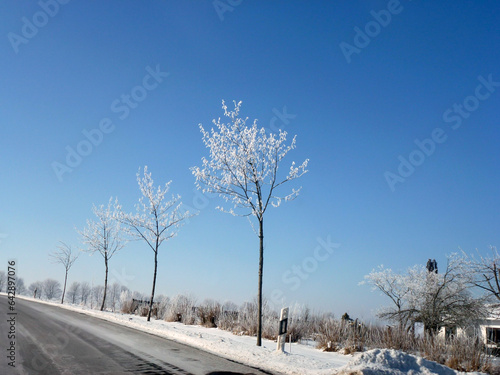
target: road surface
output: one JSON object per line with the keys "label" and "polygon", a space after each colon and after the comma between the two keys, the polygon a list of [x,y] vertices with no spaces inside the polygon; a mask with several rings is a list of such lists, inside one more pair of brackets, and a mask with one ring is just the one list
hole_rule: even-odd
{"label": "road surface", "polygon": [[[111,375],[130,374],[219,375],[253,374],[260,375],[273,373],[249,367],[179,343],[113,323],[72,311],[17,298],[15,300],[15,311],[18,315],[8,315],[9,309],[7,296],[0,295],[0,341],[1,345],[0,374],[75,375],[107,374]],[[9,358],[11,341],[8,337],[9,333],[15,333],[14,358],[16,367],[9,366]]]}

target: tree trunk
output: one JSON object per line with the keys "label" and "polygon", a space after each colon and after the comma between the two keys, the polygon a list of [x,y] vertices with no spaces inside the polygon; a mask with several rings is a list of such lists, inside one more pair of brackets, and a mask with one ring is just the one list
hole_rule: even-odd
{"label": "tree trunk", "polygon": [[155,260],[154,273],[152,291],[150,301],[150,303],[147,320],[149,323],[151,316],[152,312],[153,304],[155,289],[156,280],[157,272],[157,261],[158,249],[158,245],[157,245],[155,253]]}
{"label": "tree trunk", "polygon": [[63,291],[62,295],[61,304],[63,304],[65,295],[66,288],[67,278],[68,270],[66,270],[64,284]]}
{"label": "tree trunk", "polygon": [[259,261],[258,294],[258,318],[257,341],[257,347],[262,345],[262,296],[263,272],[263,254],[264,250],[263,239],[264,238],[263,231],[263,220],[262,216],[259,220],[259,240],[260,244],[259,253]]}
{"label": "tree trunk", "polygon": [[105,279],[103,297],[102,304],[100,310],[101,311],[103,311],[105,306],[106,297],[107,291],[108,273],[108,260],[107,256],[104,257],[105,261]]}

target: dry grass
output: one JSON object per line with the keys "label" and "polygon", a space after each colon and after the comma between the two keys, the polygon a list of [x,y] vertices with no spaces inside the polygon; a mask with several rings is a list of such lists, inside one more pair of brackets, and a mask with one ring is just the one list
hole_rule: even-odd
{"label": "dry grass", "polygon": [[212,300],[205,300],[201,305],[197,307],[197,315],[199,324],[206,327],[212,328],[216,328],[220,319],[222,308],[219,302]]}
{"label": "dry grass", "polygon": [[132,299],[131,299],[121,303],[121,306],[120,311],[125,314],[131,314],[134,312],[133,309],[133,304]]}
{"label": "dry grass", "polygon": [[[294,342],[303,339],[314,339],[318,344],[318,348],[328,351],[337,351],[345,354],[349,354],[375,348],[385,348],[405,351],[445,365],[459,371],[480,371],[495,375],[500,375],[500,368],[493,365],[485,351],[482,341],[478,335],[469,336],[461,335],[447,339],[440,337],[425,335],[418,338],[411,332],[394,328],[375,326],[367,326],[362,323],[333,318],[332,314],[312,315],[307,308],[294,306],[290,311],[288,331]],[[239,307],[231,303],[221,304],[213,300],[206,300],[197,306],[193,297],[178,296],[170,300],[164,297],[158,306],[158,316],[168,321],[177,321],[187,324],[198,324],[208,327],[216,327],[241,335],[257,336],[257,300],[245,303]],[[279,322],[278,313],[271,310],[264,302],[262,337],[276,341]],[[132,302],[121,300],[121,309],[122,313],[132,313]],[[146,308],[140,314],[147,314]]]}

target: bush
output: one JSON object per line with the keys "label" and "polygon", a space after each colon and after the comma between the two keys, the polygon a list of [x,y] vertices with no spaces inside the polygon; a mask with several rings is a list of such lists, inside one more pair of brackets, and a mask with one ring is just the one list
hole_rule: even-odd
{"label": "bush", "polygon": [[170,299],[167,297],[163,295],[159,295],[156,300],[157,302],[157,319],[165,319],[170,303]]}
{"label": "bush", "polygon": [[481,371],[486,371],[489,367],[489,359],[485,351],[485,347],[480,337],[477,334],[473,336],[460,335],[452,339],[447,346],[448,357],[444,364],[459,371],[468,372],[480,370]]}
{"label": "bush", "polygon": [[221,309],[221,313],[218,320],[218,328],[235,333],[238,333],[236,328],[238,325],[239,309],[237,305],[231,302],[225,302]]}
{"label": "bush", "polygon": [[276,341],[278,336],[279,322],[279,314],[274,311],[266,309],[263,313],[262,336],[262,337],[267,339]]}
{"label": "bush", "polygon": [[383,348],[399,350],[406,351],[410,351],[417,346],[416,345],[415,338],[413,334],[409,334],[405,329],[401,329],[398,327],[390,327],[384,328],[378,327],[374,327],[369,338],[369,343],[367,344],[371,347],[379,346]]}
{"label": "bush", "polygon": [[142,317],[146,317],[148,316],[149,308],[150,307],[146,306],[142,305],[144,306],[140,306],[138,310],[138,314]]}
{"label": "bush", "polygon": [[316,324],[312,328],[315,334],[315,338],[318,344],[317,347],[324,350],[331,351],[336,351],[340,349],[346,336],[343,325],[331,315],[325,315],[317,320]]}
{"label": "bush", "polygon": [[196,323],[196,316],[195,297],[190,296],[177,295],[166,308],[165,320],[171,322],[181,322],[187,325],[192,325]]}
{"label": "bush", "polygon": [[[456,335],[448,338],[426,334],[417,338],[413,332],[393,327],[366,326],[357,320],[343,319],[335,319],[332,314],[313,315],[306,306],[296,305],[290,309],[287,336],[291,335],[294,342],[307,338],[316,341],[318,348],[328,351],[337,351],[347,354],[375,348],[383,348],[399,350],[418,355],[460,371],[480,371],[496,375],[500,375],[500,369],[490,362],[481,337],[477,333],[470,335]],[[197,323],[207,327],[216,327],[241,335],[257,336],[257,299],[245,303],[239,308],[233,303],[227,302],[223,305],[216,301],[208,299],[195,308],[195,297],[178,295],[170,301],[167,297],[159,297],[155,309],[157,316],[171,322],[180,322],[191,325]],[[278,312],[271,310],[264,299],[263,304],[263,318],[262,337],[273,340],[277,339],[279,320]],[[123,291],[120,296],[121,312],[132,314],[134,307],[130,291]],[[138,313],[143,316],[147,315],[148,307],[140,306]]]}
{"label": "bush", "polygon": [[295,304],[289,311],[288,328],[287,336],[291,336],[291,342],[297,342],[303,338],[310,337],[313,333],[311,329],[315,323],[315,317],[311,313],[308,307],[299,304]]}
{"label": "bush", "polygon": [[220,303],[213,300],[208,299],[203,302],[197,309],[197,314],[199,321],[200,325],[211,328],[217,328],[222,309]]}
{"label": "bush", "polygon": [[[235,324],[232,328],[233,333],[237,333],[241,335],[255,336],[257,335],[258,321],[258,305],[256,297],[252,302],[246,302],[240,307]],[[267,339],[276,340],[279,321],[279,317],[277,313],[271,310],[268,306],[267,301],[263,298],[262,325],[262,337]]]}
{"label": "bush", "polygon": [[121,306],[120,311],[123,313],[128,314],[132,314],[133,312],[133,307],[134,309],[132,297],[129,291],[122,291],[120,295],[120,304]]}

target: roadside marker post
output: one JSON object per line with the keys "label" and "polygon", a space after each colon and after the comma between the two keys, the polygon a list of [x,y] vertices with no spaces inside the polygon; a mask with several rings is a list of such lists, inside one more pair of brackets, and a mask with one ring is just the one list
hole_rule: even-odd
{"label": "roadside marker post", "polygon": [[281,312],[279,325],[279,329],[277,345],[277,351],[285,352],[284,351],[284,349],[286,341],[286,335],[287,331],[288,319],[289,308],[287,307],[282,309],[281,308]]}

